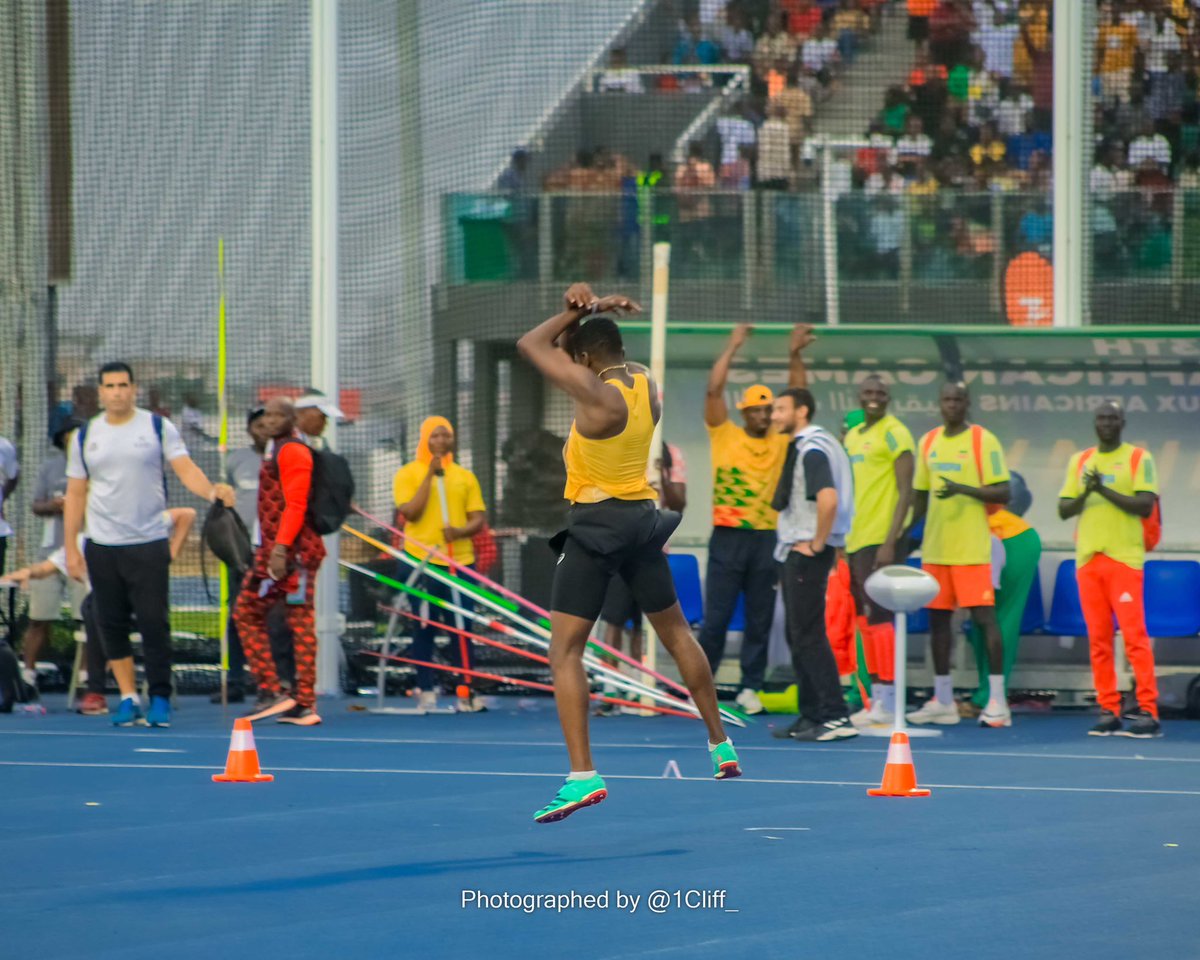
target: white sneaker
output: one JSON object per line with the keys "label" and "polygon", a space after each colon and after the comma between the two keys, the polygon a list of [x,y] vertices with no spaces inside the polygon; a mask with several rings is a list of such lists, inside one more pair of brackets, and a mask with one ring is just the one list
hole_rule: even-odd
{"label": "white sneaker", "polygon": [[985,727],[999,728],[1012,726],[1012,715],[1008,704],[995,700],[990,700],[978,719],[980,726]]}
{"label": "white sneaker", "polygon": [[921,708],[916,711],[906,714],[908,721],[917,725],[922,725],[931,723],[942,725],[957,725],[961,720],[956,704],[943,704],[935,698],[931,698]]}
{"label": "white sneaker", "polygon": [[25,683],[36,690],[38,685],[38,674],[36,669],[22,667],[21,669],[22,677]]}
{"label": "white sneaker", "polygon": [[765,712],[765,708],[757,694],[754,690],[747,688],[743,688],[739,693],[735,699],[735,703],[740,707],[742,711],[748,715],[757,715]]}
{"label": "white sneaker", "polygon": [[419,709],[432,712],[438,710],[438,697],[437,692],[433,690],[421,691],[418,696],[418,705]]}
{"label": "white sneaker", "polygon": [[858,711],[850,717],[851,723],[858,728],[892,726],[895,721],[894,714],[885,710],[880,699],[876,699],[869,708]]}
{"label": "white sneaker", "polygon": [[877,698],[873,702],[868,715],[868,726],[892,726],[895,721],[894,713],[888,711],[884,708],[882,698]]}

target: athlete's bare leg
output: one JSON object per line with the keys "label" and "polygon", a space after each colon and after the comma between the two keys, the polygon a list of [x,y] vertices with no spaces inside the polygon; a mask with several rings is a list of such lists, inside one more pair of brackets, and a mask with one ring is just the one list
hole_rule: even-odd
{"label": "athlete's bare leg", "polygon": [[554,695],[572,772],[593,770],[588,724],[589,682],[581,660],[594,622],[558,611],[552,611],[549,657],[553,677]]}

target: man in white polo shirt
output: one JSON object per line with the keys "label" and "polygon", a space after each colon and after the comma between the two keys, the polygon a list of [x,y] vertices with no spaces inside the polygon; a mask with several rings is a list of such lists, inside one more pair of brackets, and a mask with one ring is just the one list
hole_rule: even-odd
{"label": "man in white polo shirt", "polygon": [[[121,703],[112,722],[117,726],[170,726],[171,648],[169,616],[169,531],[163,514],[166,507],[165,465],[169,463],[183,485],[198,497],[234,506],[235,496],[229,484],[213,484],[191,459],[172,422],[136,406],[136,390],[132,369],[123,362],[110,362],[99,369],[99,395],[104,412],[79,429],[68,448],[68,482],[64,518],[68,570],[75,580],[90,578],[98,622],[111,668],[121,693]],[[142,636],[150,703],[144,715],[136,690],[134,662],[129,637],[131,612]],[[78,543],[86,508],[88,544],[81,553]]]}

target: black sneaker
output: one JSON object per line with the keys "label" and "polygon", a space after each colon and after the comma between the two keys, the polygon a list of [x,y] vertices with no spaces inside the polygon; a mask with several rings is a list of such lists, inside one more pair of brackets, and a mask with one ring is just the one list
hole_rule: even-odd
{"label": "black sneaker", "polygon": [[792,735],[793,739],[803,742],[825,742],[856,737],[860,733],[852,724],[848,718],[843,717],[838,719],[802,728]]}
{"label": "black sneaker", "polygon": [[799,717],[792,724],[786,727],[776,728],[772,734],[773,738],[780,739],[792,739],[798,731],[810,726],[815,726],[812,721],[804,717]]}
{"label": "black sneaker", "polygon": [[1145,710],[1140,710],[1124,718],[1130,723],[1124,730],[1115,731],[1115,735],[1136,738],[1157,738],[1163,735],[1161,725],[1157,718]]}
{"label": "black sneaker", "polygon": [[313,708],[295,704],[290,709],[276,716],[276,722],[304,726],[311,726],[320,724],[322,720]]}
{"label": "black sneaker", "polygon": [[1121,733],[1123,725],[1120,717],[1113,711],[1104,710],[1101,713],[1099,721],[1088,731],[1088,736],[1108,736]]}
{"label": "black sneaker", "polygon": [[254,708],[242,717],[252,722],[289,711],[296,706],[296,702],[286,692],[274,693],[260,691]]}

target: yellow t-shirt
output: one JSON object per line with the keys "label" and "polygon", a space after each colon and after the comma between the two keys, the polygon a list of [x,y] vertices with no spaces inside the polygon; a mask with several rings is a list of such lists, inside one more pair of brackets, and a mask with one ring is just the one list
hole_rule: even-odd
{"label": "yellow t-shirt", "polygon": [[[446,522],[443,518],[440,485],[444,485],[446,503],[450,526],[463,527],[468,521],[468,513],[485,511],[485,507],[479,482],[473,473],[456,463],[446,464],[444,477],[433,479],[425,509],[416,520],[408,521],[403,531],[414,539],[451,555],[456,562],[469,565],[476,559],[471,539],[458,540],[448,547],[443,532]],[[428,464],[414,460],[400,468],[394,476],[393,486],[394,502],[398,506],[411,500],[419,488],[428,470]],[[404,546],[405,552],[421,560],[428,552],[415,546],[406,538]],[[431,563],[446,566],[445,561],[432,558]]]}
{"label": "yellow t-shirt", "polygon": [[852,553],[867,547],[883,544],[887,537],[899,498],[894,469],[895,463],[904,452],[914,453],[915,447],[911,432],[895,417],[888,414],[871,427],[864,423],[851,429],[845,437],[844,444],[852,466],[855,492],[853,522],[846,540],[846,551]]}
{"label": "yellow t-shirt", "polygon": [[1015,537],[1031,529],[1030,525],[1019,516],[1003,509],[988,515],[989,528],[994,535],[1002,541]]}
{"label": "yellow t-shirt", "polygon": [[[1096,553],[1103,553],[1112,559],[1136,569],[1143,568],[1145,556],[1142,518],[1121,510],[1096,492],[1088,495],[1078,520],[1076,544],[1076,568],[1083,567]],[[1094,468],[1101,473],[1104,485],[1121,494],[1129,496],[1145,491],[1159,493],[1153,457],[1147,452],[1143,452],[1135,478],[1132,474],[1131,457],[1135,447],[1127,442],[1112,452],[1094,451],[1080,470],[1081,452],[1074,455],[1069,462],[1060,498],[1076,498],[1083,490],[1083,473]]]}
{"label": "yellow t-shirt", "polygon": [[1133,68],[1139,40],[1137,29],[1132,24],[1122,23],[1114,26],[1110,23],[1099,28],[1098,46],[1101,52],[1100,73],[1114,73]]}
{"label": "yellow t-shirt", "polygon": [[775,530],[778,514],[770,506],[785,461],[790,438],[784,434],[770,433],[760,438],[751,437],[743,428],[727,420],[717,427],[708,426],[713,473],[713,526],[761,530]]}
{"label": "yellow t-shirt", "polygon": [[[971,427],[952,437],[947,437],[940,427],[923,437],[918,447],[914,490],[930,492],[922,550],[923,562],[940,565],[983,565],[991,562],[991,534],[985,504],[964,494],[940,500],[936,495],[942,477],[967,486],[980,487],[1007,481],[1009,477],[1003,450],[997,438],[991,432],[981,428],[980,456],[982,477],[976,461],[973,437],[975,427]],[[931,434],[937,434],[926,455],[926,447]]]}

